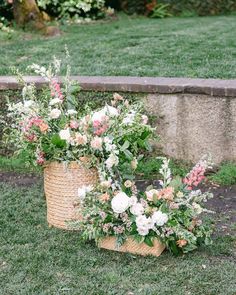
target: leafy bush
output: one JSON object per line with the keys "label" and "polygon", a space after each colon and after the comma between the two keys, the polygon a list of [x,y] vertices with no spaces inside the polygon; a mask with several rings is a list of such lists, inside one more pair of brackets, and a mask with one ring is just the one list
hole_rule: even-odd
{"label": "leafy bush", "polygon": [[101,16],[103,16],[103,11],[105,4],[105,0],[51,0],[37,0],[38,4],[40,8],[44,10],[51,15],[61,18],[78,17],[84,17],[97,18]]}
{"label": "leafy bush", "polygon": [[169,4],[171,11],[172,14],[177,15],[186,14],[188,11],[188,14],[196,14],[200,16],[211,15],[227,14],[231,12],[236,11],[236,1],[234,0],[208,0],[204,1],[200,0],[161,0],[160,2],[164,4]]}

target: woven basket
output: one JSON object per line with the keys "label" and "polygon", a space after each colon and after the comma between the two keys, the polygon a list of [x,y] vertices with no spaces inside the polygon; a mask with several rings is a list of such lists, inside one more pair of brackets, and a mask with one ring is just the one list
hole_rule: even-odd
{"label": "woven basket", "polygon": [[155,246],[151,247],[144,243],[138,243],[131,238],[128,238],[123,245],[118,248],[117,249],[116,242],[116,237],[109,237],[102,239],[99,244],[99,247],[102,248],[115,251],[132,253],[133,254],[138,254],[144,256],[148,255],[159,256],[161,255],[165,248],[165,246],[156,239],[153,243],[154,245]]}
{"label": "woven basket", "polygon": [[98,174],[96,168],[86,168],[84,164],[79,164],[76,162],[72,162],[68,164],[56,162],[52,162],[45,166],[44,173],[44,188],[46,197],[47,205],[47,220],[50,226],[65,229],[70,229],[67,221],[75,221],[80,219],[78,212],[78,188],[84,186],[91,185],[95,185],[98,180]]}

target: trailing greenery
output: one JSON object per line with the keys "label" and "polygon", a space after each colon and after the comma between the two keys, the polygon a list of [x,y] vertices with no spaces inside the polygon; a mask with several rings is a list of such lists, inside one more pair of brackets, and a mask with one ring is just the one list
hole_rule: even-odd
{"label": "trailing greenery", "polygon": [[121,16],[117,21],[106,23],[99,23],[87,25],[73,25],[60,27],[63,33],[61,37],[50,39],[16,30],[12,35],[12,39],[8,40],[7,33],[0,32],[1,53],[0,58],[0,75],[11,75],[10,66],[16,66],[22,73],[29,64],[40,61],[43,66],[49,63],[52,54],[63,58],[62,50],[67,43],[73,63],[72,75],[132,76],[150,76],[216,78],[232,79],[236,77],[236,62],[235,55],[236,39],[234,35],[236,28],[236,16],[205,17],[152,19],[143,17],[135,18]]}

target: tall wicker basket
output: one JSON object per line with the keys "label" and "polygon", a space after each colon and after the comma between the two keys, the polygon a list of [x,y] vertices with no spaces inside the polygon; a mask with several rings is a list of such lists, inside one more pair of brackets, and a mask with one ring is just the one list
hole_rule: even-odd
{"label": "tall wicker basket", "polygon": [[135,241],[130,237],[126,240],[124,244],[118,248],[116,246],[116,237],[108,237],[101,240],[98,246],[105,249],[110,250],[129,253],[136,254],[144,256],[151,255],[159,257],[166,247],[156,239],[153,244],[154,244],[153,248],[144,243],[138,243]]}
{"label": "tall wicker basket", "polygon": [[45,166],[44,173],[44,188],[46,197],[47,205],[47,220],[49,225],[59,228],[66,229],[70,229],[68,221],[78,220],[80,217],[78,213],[78,188],[84,186],[91,185],[95,185],[98,180],[98,174],[96,168],[87,168],[84,164],[80,164],[76,162],[71,162],[68,164],[56,162],[52,162]]}

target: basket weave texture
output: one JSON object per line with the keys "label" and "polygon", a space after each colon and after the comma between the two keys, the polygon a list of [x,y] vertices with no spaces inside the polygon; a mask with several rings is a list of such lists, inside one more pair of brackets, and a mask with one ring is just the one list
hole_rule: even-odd
{"label": "basket weave texture", "polygon": [[78,188],[89,185],[95,185],[98,180],[98,174],[96,168],[88,168],[84,165],[76,162],[71,162],[68,164],[56,162],[52,162],[45,166],[44,173],[44,188],[46,197],[47,205],[47,220],[50,225],[59,228],[66,229],[70,229],[70,228],[67,222],[70,221],[75,221],[80,219],[78,212]]}
{"label": "basket weave texture", "polygon": [[116,237],[109,237],[102,239],[99,243],[99,247],[102,248],[115,251],[132,253],[133,254],[138,254],[144,256],[148,255],[159,256],[161,255],[165,248],[165,246],[156,239],[153,243],[154,245],[155,246],[151,247],[144,243],[139,243],[135,241],[131,238],[128,238],[123,245],[118,248],[117,249],[116,242]]}

